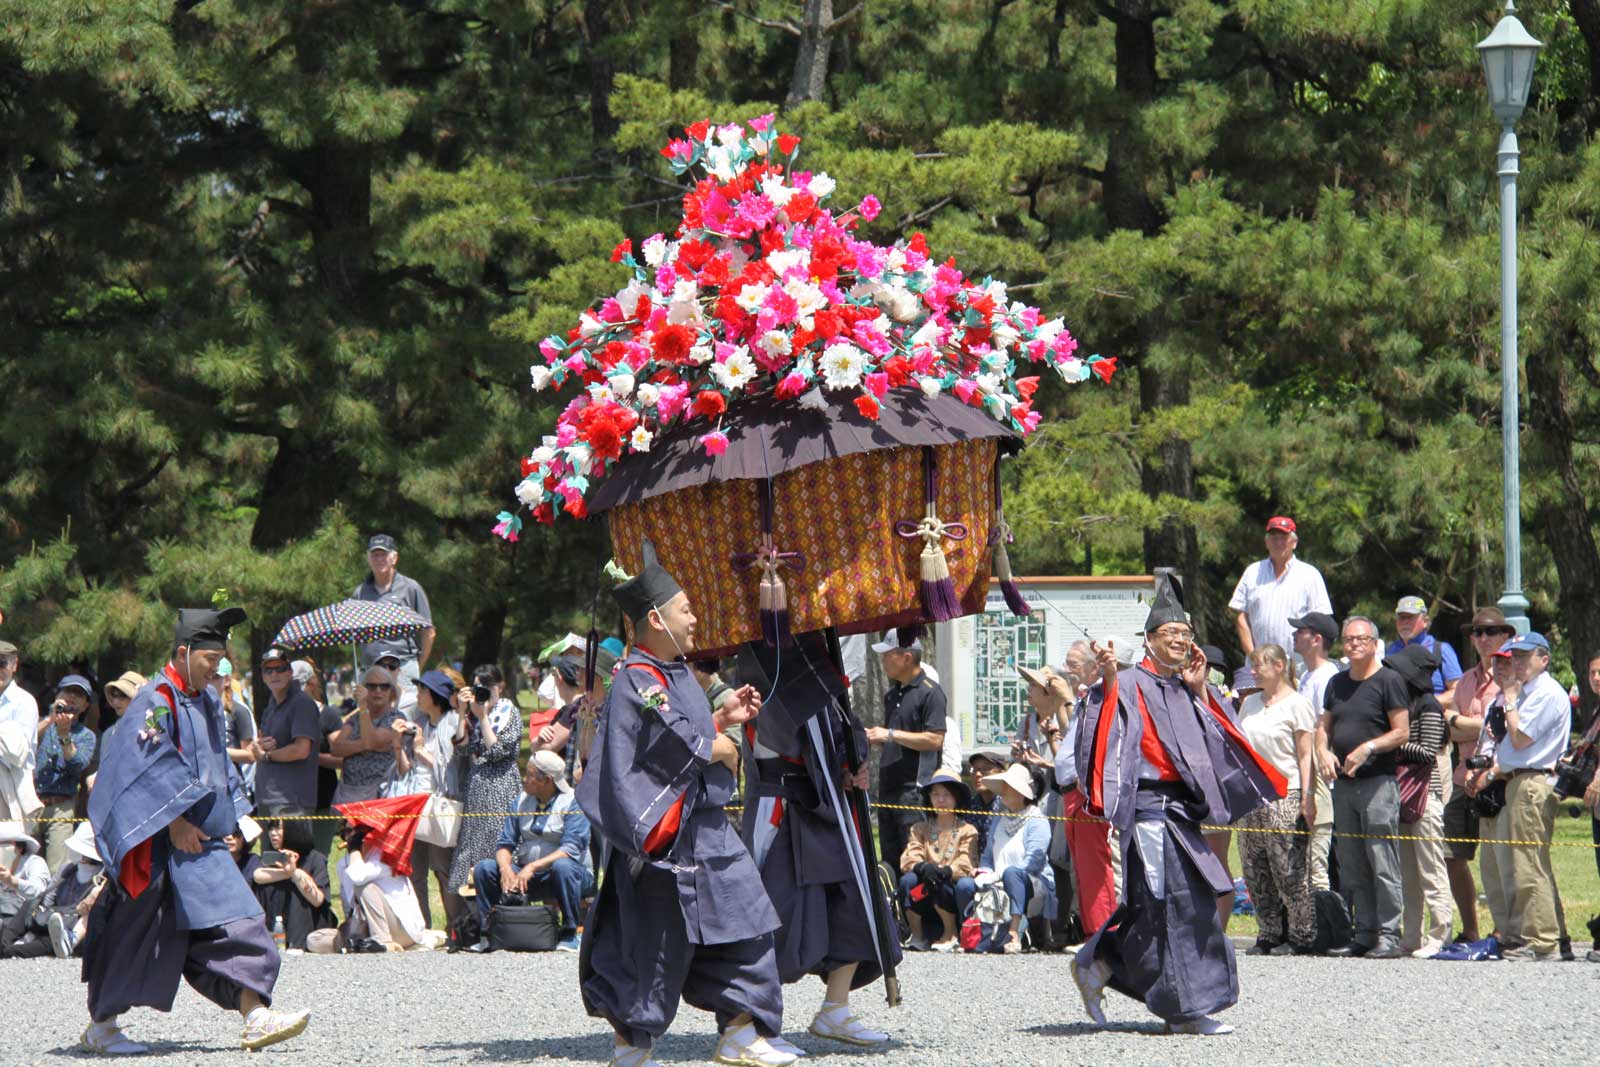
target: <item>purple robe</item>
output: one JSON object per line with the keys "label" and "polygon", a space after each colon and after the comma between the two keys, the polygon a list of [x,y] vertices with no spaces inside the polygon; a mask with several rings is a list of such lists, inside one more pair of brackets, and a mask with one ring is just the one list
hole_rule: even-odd
{"label": "purple robe", "polygon": [[[1206,702],[1197,701],[1178,677],[1163,677],[1143,665],[1120,671],[1111,695],[1099,684],[1090,691],[1078,734],[1076,763],[1090,812],[1104,815],[1119,831],[1123,857],[1123,900],[1105,924],[1079,950],[1082,964],[1098,959],[1110,966],[1110,987],[1146,1004],[1151,1012],[1173,1024],[1220,1012],[1238,1001],[1235,954],[1221,927],[1214,899],[1234,888],[1222,864],[1207,845],[1200,825],[1207,820],[1227,824],[1284,794],[1285,782],[1247,743],[1218,696],[1208,688]],[[1147,712],[1166,762],[1178,778],[1164,782],[1143,750]]]}
{"label": "purple robe", "polygon": [[[669,1027],[680,999],[717,1015],[719,1027],[738,1014],[749,1012],[764,1036],[775,1036],[781,1026],[782,1003],[771,933],[780,926],[755,866],[723,809],[734,793],[733,773],[710,758],[716,731],[706,697],[685,662],[660,660],[636,647],[621,664],[601,713],[598,732],[576,799],[605,847],[605,873],[585,930],[580,961],[580,986],[588,1013],[605,1018],[636,1047],[647,1047]],[[674,809],[680,821],[670,842],[648,854],[645,845]]]}
{"label": "purple robe", "polygon": [[[236,1010],[240,992],[248,988],[270,1003],[280,963],[260,907],[223,840],[248,810],[237,771],[227,757],[220,703],[209,687],[191,696],[163,673],[140,690],[122,716],[104,735],[102,760],[88,809],[99,852],[106,862],[108,882],[91,914],[82,970],[93,1018],[99,1021],[138,1005],[170,1011],[181,977],[218,1005]],[[167,826],[181,814],[209,837],[198,854],[173,849]],[[149,860],[149,882],[126,876],[143,857]],[[147,728],[147,714],[157,718],[155,729]]]}
{"label": "purple robe", "polygon": [[[848,963],[857,963],[851,988],[867,986],[882,974],[876,941],[843,836],[856,830],[843,830],[830,795],[838,798],[837,784],[847,773],[839,754],[843,746],[835,735],[842,729],[853,729],[858,735],[858,751],[867,751],[864,730],[852,719],[847,725],[832,708],[817,708],[800,720],[816,718],[819,728],[814,737],[808,729],[786,730],[776,707],[767,706],[751,731],[747,727],[746,790],[743,824],[743,838],[761,870],[763,884],[783,924],[776,938],[779,975],[786,985],[810,974],[822,976]],[[901,958],[896,938],[888,939],[897,964]],[[893,916],[882,914],[877,922],[892,925]]]}

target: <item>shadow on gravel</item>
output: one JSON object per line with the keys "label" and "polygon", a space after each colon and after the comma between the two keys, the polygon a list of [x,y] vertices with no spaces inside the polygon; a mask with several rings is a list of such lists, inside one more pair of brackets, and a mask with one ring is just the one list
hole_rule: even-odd
{"label": "shadow on gravel", "polygon": [[[472,1054],[475,1059],[496,1063],[553,1062],[607,1062],[611,1058],[612,1042],[610,1033],[598,1031],[581,1035],[485,1041],[438,1042],[417,1046],[422,1051],[461,1052]],[[677,1060],[709,1060],[712,1049],[711,1038],[666,1036],[656,1043],[654,1051],[659,1058]]]}
{"label": "shadow on gravel", "polygon": [[[179,1042],[155,1040],[141,1042],[147,1045],[148,1053],[127,1059],[152,1060],[167,1056],[192,1056],[199,1053],[240,1051],[237,1046],[206,1044],[198,1042]],[[45,1055],[78,1060],[107,1062],[110,1058],[84,1051],[76,1042],[47,1051]]]}
{"label": "shadow on gravel", "polygon": [[1152,1036],[1166,1036],[1164,1025],[1157,1020],[1150,1023],[1120,1022],[1099,1026],[1091,1022],[1061,1023],[1042,1024],[1024,1028],[1024,1032],[1043,1037],[1059,1037],[1092,1035],[1102,1033],[1117,1033],[1140,1034]]}

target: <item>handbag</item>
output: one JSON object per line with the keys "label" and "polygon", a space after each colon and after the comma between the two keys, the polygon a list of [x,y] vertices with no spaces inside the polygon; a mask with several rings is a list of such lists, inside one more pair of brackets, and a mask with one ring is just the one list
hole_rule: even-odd
{"label": "handbag", "polygon": [[1400,796],[1399,822],[1404,823],[1417,823],[1425,813],[1434,764],[1402,764],[1397,765],[1395,774]]}
{"label": "handbag", "polygon": [[491,950],[534,952],[555,950],[560,940],[560,923],[555,909],[545,904],[517,905],[500,904],[493,907],[490,912],[487,936]]}
{"label": "handbag", "polygon": [[440,794],[431,794],[427,804],[418,819],[416,838],[426,843],[445,848],[453,848],[457,842],[464,809],[464,802]]}

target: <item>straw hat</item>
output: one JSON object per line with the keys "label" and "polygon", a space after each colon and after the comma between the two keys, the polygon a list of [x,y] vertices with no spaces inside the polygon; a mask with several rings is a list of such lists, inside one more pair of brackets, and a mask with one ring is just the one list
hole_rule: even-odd
{"label": "straw hat", "polygon": [[993,789],[1002,784],[1009,785],[1029,801],[1036,799],[1032,773],[1021,762],[1013,764],[1001,773],[984,776],[982,782]]}
{"label": "straw hat", "polygon": [[104,688],[107,695],[114,691],[131,700],[147,682],[146,678],[137,672],[130,670],[125,672],[116,679],[106,684]]}

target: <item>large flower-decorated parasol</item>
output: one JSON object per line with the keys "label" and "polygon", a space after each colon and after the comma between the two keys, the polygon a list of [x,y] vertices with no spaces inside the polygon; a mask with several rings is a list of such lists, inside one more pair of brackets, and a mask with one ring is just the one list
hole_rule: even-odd
{"label": "large flower-decorated parasol", "polygon": [[[552,434],[522,460],[518,500],[539,522],[609,510],[613,543],[623,567],[639,565],[639,537],[649,536],[698,604],[712,603],[715,635],[702,634],[702,646],[723,648],[765,633],[777,639],[786,610],[800,630],[832,625],[846,632],[981,611],[991,566],[1005,579],[1008,532],[999,509],[997,460],[1037,427],[1035,365],[1069,382],[1112,376],[1116,360],[1083,355],[1063,322],[1009,297],[1005,282],[967,279],[952,259],[938,261],[920,234],[888,247],[858,238],[854,231],[881,210],[874,196],[837,215],[829,205],[834,179],[797,168],[800,138],[776,132],[770,114],[744,125],[694,124],[662,150],[675,173],[694,178],[676,235],[619,244],[611,257],[631,273],[626,285],[585,312],[568,335],[545,338],[531,376],[535,390],[575,389]],[[521,514],[502,512],[495,532],[514,541],[522,527]]]}

